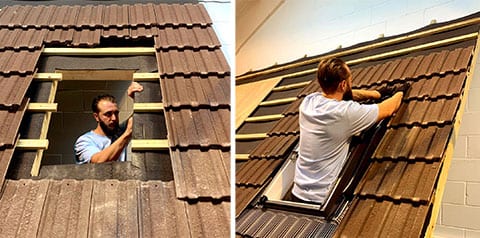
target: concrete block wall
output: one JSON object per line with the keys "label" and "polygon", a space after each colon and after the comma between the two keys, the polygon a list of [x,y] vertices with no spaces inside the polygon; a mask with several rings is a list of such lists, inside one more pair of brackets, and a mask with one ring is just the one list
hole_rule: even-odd
{"label": "concrete block wall", "polygon": [[459,135],[456,142],[452,162],[447,179],[447,183],[442,201],[441,210],[440,214],[438,218],[434,234],[435,237],[454,237],[467,238],[480,237],[480,127],[477,125],[480,118],[480,59],[477,59],[472,83],[468,94],[467,103],[460,127]]}
{"label": "concrete block wall", "polygon": [[[440,22],[462,17],[480,10],[480,0],[407,0],[403,1],[393,0],[357,0],[325,1],[307,0],[303,1],[293,0],[286,0],[242,46],[236,53],[236,64],[237,76],[249,70],[261,69],[270,66],[275,63],[285,63],[302,57],[316,55],[336,49],[339,45],[346,47],[358,43],[376,39],[379,35],[390,36],[406,32],[426,26],[433,20]],[[255,24],[245,19],[241,22],[237,22],[237,28],[248,27]],[[251,21],[257,19],[252,16]]]}
{"label": "concrete block wall", "polygon": [[42,165],[55,164],[69,164],[74,163],[74,155],[73,146],[77,138],[84,133],[95,128],[96,124],[92,114],[91,105],[93,98],[98,95],[108,93],[116,97],[120,112],[120,120],[123,121],[133,112],[133,100],[126,95],[126,91],[131,82],[129,81],[107,81],[103,80],[81,81],[76,80],[74,81],[60,81],[58,87],[55,100],[58,105],[58,111],[52,114],[49,130],[47,137],[49,140],[49,149],[45,151],[42,161]]}

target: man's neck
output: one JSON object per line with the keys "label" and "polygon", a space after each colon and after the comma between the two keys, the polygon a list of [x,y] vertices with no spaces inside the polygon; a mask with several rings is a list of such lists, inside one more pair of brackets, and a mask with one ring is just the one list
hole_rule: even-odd
{"label": "man's neck", "polygon": [[330,94],[322,93],[323,96],[327,98],[332,99],[339,101],[341,101],[343,98],[343,93],[338,91],[335,92]]}
{"label": "man's neck", "polygon": [[97,127],[92,131],[95,133],[102,136],[107,136],[105,132],[103,130],[99,124],[97,124]]}

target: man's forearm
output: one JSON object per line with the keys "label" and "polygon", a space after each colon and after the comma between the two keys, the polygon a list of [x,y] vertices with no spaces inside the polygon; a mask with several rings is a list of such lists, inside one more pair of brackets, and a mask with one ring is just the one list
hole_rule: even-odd
{"label": "man's forearm", "polygon": [[109,146],[103,150],[97,153],[92,156],[91,161],[93,163],[99,163],[117,160],[120,155],[127,144],[128,144],[129,140],[126,136],[122,135],[113,143]]}
{"label": "man's forearm", "polygon": [[379,99],[381,96],[379,92],[375,90],[366,90],[358,89],[354,89],[352,90],[353,100],[356,101],[362,101],[370,99]]}

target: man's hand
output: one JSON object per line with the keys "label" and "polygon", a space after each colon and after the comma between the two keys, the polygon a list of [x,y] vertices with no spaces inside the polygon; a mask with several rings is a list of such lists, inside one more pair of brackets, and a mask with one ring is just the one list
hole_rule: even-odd
{"label": "man's hand", "polygon": [[133,117],[131,117],[127,120],[127,124],[125,132],[124,131],[123,135],[128,141],[131,138],[133,130]]}
{"label": "man's hand", "polygon": [[134,98],[136,92],[142,92],[143,90],[143,86],[136,82],[132,82],[132,84],[128,87],[127,94],[129,97]]}
{"label": "man's hand", "polygon": [[395,86],[382,86],[382,87],[376,90],[377,91],[380,93],[380,98],[390,97],[394,94],[396,90],[395,91]]}

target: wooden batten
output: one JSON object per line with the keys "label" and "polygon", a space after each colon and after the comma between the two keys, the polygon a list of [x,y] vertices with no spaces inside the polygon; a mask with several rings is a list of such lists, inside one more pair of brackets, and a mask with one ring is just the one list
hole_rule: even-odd
{"label": "wooden batten", "polygon": [[155,48],[151,47],[111,47],[107,48],[44,48],[42,54],[43,56],[48,55],[48,56],[52,55],[63,56],[93,56],[100,55],[109,56],[132,55],[138,56],[141,55],[154,55],[156,52]]}
{"label": "wooden batten", "polygon": [[249,158],[249,154],[236,154],[235,157],[237,161],[241,161],[248,160]]}
{"label": "wooden batten", "polygon": [[269,136],[265,133],[256,133],[252,134],[236,134],[235,140],[251,140],[264,139],[268,137]]}
{"label": "wooden batten", "polygon": [[291,97],[287,98],[278,99],[274,100],[266,101],[261,102],[258,106],[273,106],[287,104],[295,101],[296,99],[297,101],[297,97]]}
{"label": "wooden batten", "polygon": [[33,112],[56,112],[58,104],[56,103],[29,103],[27,107],[27,110]]}
{"label": "wooden batten", "polygon": [[160,78],[160,74],[158,73],[133,73],[133,80],[136,81],[141,81],[139,82],[146,81],[158,81]]}
{"label": "wooden batten", "polygon": [[284,117],[282,114],[274,114],[272,115],[259,116],[253,117],[248,117],[246,120],[245,118],[245,122],[262,122],[278,120]]}
{"label": "wooden batten", "polygon": [[62,79],[62,74],[60,73],[35,73],[33,79],[39,81],[61,81]]}
{"label": "wooden batten", "polygon": [[16,145],[16,149],[21,150],[44,150],[48,149],[49,141],[46,139],[19,139]]}
{"label": "wooden batten", "polygon": [[163,111],[164,109],[163,103],[134,103],[133,106],[133,111],[136,112],[156,112]]}
{"label": "wooden batten", "polygon": [[131,141],[131,147],[132,151],[142,151],[161,150],[168,150],[169,148],[169,144],[167,139],[135,139]]}

